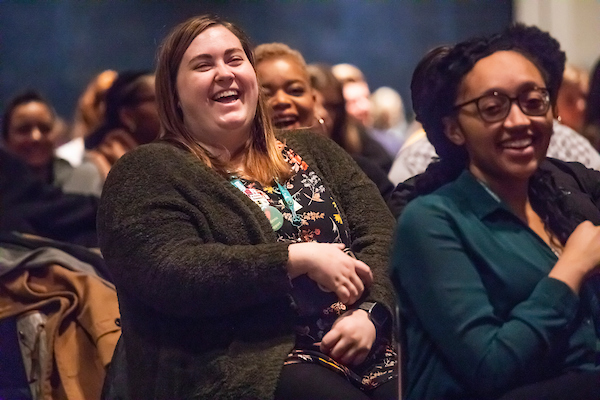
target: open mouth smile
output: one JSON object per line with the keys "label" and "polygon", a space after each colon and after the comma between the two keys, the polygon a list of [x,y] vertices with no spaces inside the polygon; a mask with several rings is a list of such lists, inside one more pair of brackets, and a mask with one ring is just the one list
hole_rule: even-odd
{"label": "open mouth smile", "polygon": [[230,103],[234,102],[240,98],[240,94],[238,90],[234,89],[231,89],[227,90],[221,91],[215,94],[212,98],[213,101],[216,101],[222,103]]}

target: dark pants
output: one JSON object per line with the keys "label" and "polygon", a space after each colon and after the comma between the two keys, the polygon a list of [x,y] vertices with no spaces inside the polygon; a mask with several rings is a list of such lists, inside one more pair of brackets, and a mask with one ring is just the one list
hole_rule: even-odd
{"label": "dark pants", "polygon": [[552,379],[516,388],[502,396],[499,400],[564,400],[568,399],[587,400],[600,400],[600,371],[593,372],[577,371],[573,371]]}
{"label": "dark pants", "polygon": [[307,363],[305,364],[295,364],[287,365],[283,367],[275,394],[275,400],[306,400],[306,399],[317,400],[398,400],[398,383],[397,379],[392,380],[369,392],[364,392],[355,386],[342,376],[334,371],[320,365]]}

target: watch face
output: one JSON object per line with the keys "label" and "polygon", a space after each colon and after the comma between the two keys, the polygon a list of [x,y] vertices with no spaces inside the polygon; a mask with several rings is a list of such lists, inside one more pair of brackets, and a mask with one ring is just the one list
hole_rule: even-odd
{"label": "watch face", "polygon": [[383,326],[389,319],[389,314],[385,306],[374,302],[366,302],[361,304],[359,308],[364,310],[369,313],[369,317],[374,324],[378,327]]}
{"label": "watch face", "polygon": [[371,313],[370,314],[372,319],[378,326],[382,326],[387,322],[389,318],[389,314],[387,310],[383,305],[379,304],[375,304],[371,309]]}

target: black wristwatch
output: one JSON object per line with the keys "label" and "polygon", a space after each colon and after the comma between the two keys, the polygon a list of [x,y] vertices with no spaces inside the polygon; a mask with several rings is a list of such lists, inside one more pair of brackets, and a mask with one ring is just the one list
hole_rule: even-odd
{"label": "black wristwatch", "polygon": [[371,321],[374,324],[377,331],[384,331],[388,329],[391,325],[391,320],[390,315],[386,307],[379,303],[375,302],[364,302],[357,308],[367,312]]}

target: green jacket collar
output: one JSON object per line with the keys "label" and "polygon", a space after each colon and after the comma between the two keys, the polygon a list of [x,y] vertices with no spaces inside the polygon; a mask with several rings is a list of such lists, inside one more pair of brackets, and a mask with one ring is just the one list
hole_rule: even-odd
{"label": "green jacket collar", "polygon": [[496,198],[497,196],[486,187],[481,182],[476,179],[470,171],[464,170],[458,178],[454,182],[453,187],[462,198],[463,200],[478,218],[482,220],[489,215],[501,209],[510,213],[510,211],[504,202]]}

